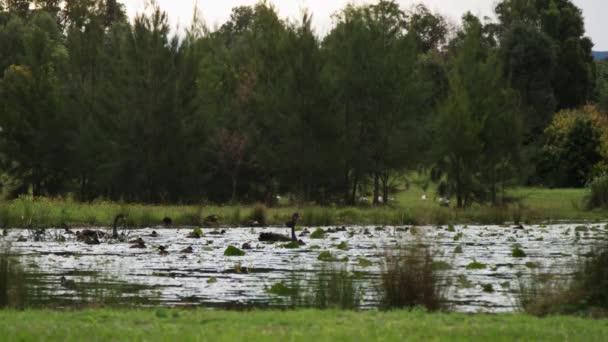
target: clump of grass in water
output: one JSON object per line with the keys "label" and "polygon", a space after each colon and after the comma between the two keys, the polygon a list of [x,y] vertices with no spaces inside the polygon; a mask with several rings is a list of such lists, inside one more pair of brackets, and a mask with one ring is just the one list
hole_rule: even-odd
{"label": "clump of grass in water", "polygon": [[402,249],[397,252],[387,252],[385,255],[385,263],[383,271],[381,275],[381,306],[384,309],[401,308],[412,308],[421,306],[431,311],[439,310],[445,308],[445,294],[446,286],[441,281],[434,267],[434,261],[429,247],[419,244],[412,248]]}
{"label": "clump of grass in water", "polygon": [[343,268],[323,268],[317,273],[311,293],[309,293],[306,301],[314,307],[320,309],[329,309],[354,310],[358,308],[360,304],[362,294],[360,289],[356,284],[355,276]]}

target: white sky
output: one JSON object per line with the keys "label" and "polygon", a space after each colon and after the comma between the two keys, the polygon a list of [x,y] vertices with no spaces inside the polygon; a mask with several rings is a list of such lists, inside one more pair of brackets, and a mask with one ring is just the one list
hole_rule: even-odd
{"label": "white sky", "polygon": [[[255,4],[258,0],[157,0],[161,8],[168,12],[171,22],[175,28],[178,24],[182,29],[190,25],[194,6],[198,1],[198,6],[203,15],[206,22],[210,27],[219,26],[228,20],[232,7]],[[373,2],[366,0],[271,0],[282,18],[297,18],[303,9],[308,8],[313,14],[313,20],[318,34],[323,35],[332,27],[331,15],[349,3],[353,2],[359,4]],[[449,17],[454,22],[459,22],[461,15],[469,10],[478,16],[492,16],[494,7],[498,0],[398,0],[403,8],[408,8],[414,4],[423,3],[433,10]],[[586,21],[587,33],[593,40],[596,45],[594,49],[608,51],[608,26],[604,21],[608,12],[608,0],[572,0],[576,5],[582,8]],[[144,9],[145,0],[121,0],[126,6],[128,14],[132,16]]]}

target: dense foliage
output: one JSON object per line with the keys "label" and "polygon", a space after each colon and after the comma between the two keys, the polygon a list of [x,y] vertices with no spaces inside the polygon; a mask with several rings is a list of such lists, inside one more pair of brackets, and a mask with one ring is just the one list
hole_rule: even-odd
{"label": "dense foliage", "polygon": [[[266,2],[235,8],[229,20],[214,31],[205,26],[194,11],[194,24],[183,34],[173,35],[166,15],[155,4],[129,22],[122,5],[115,0],[0,1],[0,162],[4,195],[14,196],[31,191],[32,195],[73,196],[83,201],[101,198],[143,202],[262,201],[272,205],[278,194],[290,194],[293,200],[355,204],[361,196],[371,195],[375,205],[386,201],[408,171],[430,170],[443,195],[456,197],[458,207],[477,202],[501,203],[504,187],[524,180],[522,165],[542,163],[541,151],[541,136],[557,109],[576,108],[594,99],[605,102],[605,81],[596,80],[590,40],[584,36],[582,12],[568,0],[502,1],[497,5],[498,23],[486,23],[469,13],[452,33],[445,18],[420,5],[405,11],[394,1],[380,1],[366,6],[349,5],[335,15],[335,27],[322,39],[314,33],[309,12],[296,22],[281,19],[272,5]],[[579,186],[598,161],[594,154],[572,161],[561,185]],[[600,141],[585,133],[595,128],[583,125],[574,132],[590,147]]]}

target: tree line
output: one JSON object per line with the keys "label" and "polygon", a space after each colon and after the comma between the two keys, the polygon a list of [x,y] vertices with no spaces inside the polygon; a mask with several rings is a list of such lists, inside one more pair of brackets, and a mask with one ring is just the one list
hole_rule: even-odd
{"label": "tree line", "polygon": [[[193,24],[182,34],[173,34],[166,14],[154,4],[130,21],[118,0],[0,0],[0,163],[3,193],[10,198],[25,193],[49,196],[73,196],[82,201],[104,199],[164,203],[262,201],[270,204],[282,193],[304,202],[355,204],[360,196],[369,194],[378,205],[409,172],[423,172],[438,185],[440,194],[453,197],[460,208],[476,202],[499,204],[504,200],[504,188],[517,183],[575,187],[591,176],[600,160],[591,158],[576,177],[545,177],[555,170],[548,166],[549,129],[555,113],[596,102],[603,111],[607,102],[606,67],[592,60],[592,41],[585,36],[583,13],[569,0],[503,0],[496,5],[497,22],[466,14],[458,26],[420,4],[405,10],[397,2],[384,0],[363,6],[348,5],[334,15],[334,26],[324,38],[316,34],[308,11],[297,20],[281,19],[270,2],[234,8],[228,21],[214,30],[206,26],[195,8]],[[591,148],[599,151],[601,144],[590,142]]]}

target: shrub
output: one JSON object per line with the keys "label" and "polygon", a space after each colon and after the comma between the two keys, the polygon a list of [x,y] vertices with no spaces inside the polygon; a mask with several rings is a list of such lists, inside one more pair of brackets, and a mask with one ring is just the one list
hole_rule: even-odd
{"label": "shrub", "polygon": [[416,247],[405,250],[402,249],[395,254],[386,253],[384,269],[381,275],[381,306],[383,309],[424,307],[428,310],[434,311],[444,308],[445,304],[444,293],[445,286],[441,283],[434,266],[434,261],[430,249],[422,245],[417,245]]}
{"label": "shrub", "polygon": [[603,174],[599,176],[594,178],[588,185],[588,194],[585,200],[585,205],[587,209],[591,210],[592,209],[599,208],[608,209],[608,174]]}

